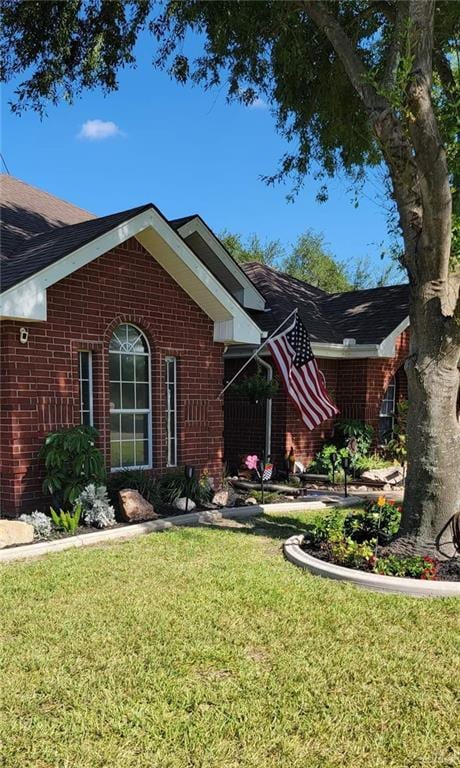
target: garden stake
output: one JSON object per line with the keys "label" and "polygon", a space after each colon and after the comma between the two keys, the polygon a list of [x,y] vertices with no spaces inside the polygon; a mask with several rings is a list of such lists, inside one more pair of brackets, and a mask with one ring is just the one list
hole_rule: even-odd
{"label": "garden stake", "polygon": [[342,457],[342,466],[344,470],[344,495],[346,499],[348,497],[347,480],[347,472],[349,468],[350,464],[350,460],[349,456],[346,456]]}

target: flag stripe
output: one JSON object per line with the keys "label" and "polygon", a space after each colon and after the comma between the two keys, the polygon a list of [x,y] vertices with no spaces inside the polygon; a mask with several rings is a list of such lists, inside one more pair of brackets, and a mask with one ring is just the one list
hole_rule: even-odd
{"label": "flag stripe", "polygon": [[327,391],[323,375],[318,366],[312,352],[308,334],[301,320],[297,316],[295,322],[283,333],[270,340],[268,346],[290,398],[308,429],[313,429],[327,419],[333,417],[338,411]]}
{"label": "flag stripe", "polygon": [[314,398],[309,403],[309,397],[306,398],[302,389],[303,381],[299,376],[297,370],[292,365],[292,355],[289,351],[288,346],[280,342],[279,347],[286,363],[286,366],[289,371],[290,380],[294,377],[296,379],[296,383],[300,385],[299,387],[295,387],[295,391],[299,401],[304,408],[308,411],[310,406],[311,414],[315,421],[319,418],[321,422],[321,411],[315,399],[307,386],[307,390],[310,395],[310,398]]}
{"label": "flag stripe", "polygon": [[268,345],[271,349],[275,363],[284,382],[288,393],[293,403],[298,410],[301,417],[308,429],[312,430],[317,424],[316,422],[310,420],[309,416],[302,406],[299,400],[295,389],[291,387],[289,372],[289,370],[283,357],[283,353],[276,348],[277,341],[274,340],[272,348],[272,341]]}

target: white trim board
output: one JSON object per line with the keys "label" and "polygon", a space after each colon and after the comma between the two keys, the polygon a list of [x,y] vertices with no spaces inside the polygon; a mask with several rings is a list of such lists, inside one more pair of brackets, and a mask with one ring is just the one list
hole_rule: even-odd
{"label": "white trim board", "polygon": [[[312,342],[311,344],[314,355],[319,358],[342,359],[385,358],[390,358],[395,357],[396,351],[396,342],[401,333],[409,327],[410,323],[409,317],[407,317],[379,344],[344,344],[320,342]],[[254,351],[254,347],[248,347],[234,346],[225,351],[225,359],[238,358],[248,358]],[[261,356],[270,356],[269,351],[265,349],[261,352]]]}
{"label": "white trim board", "polygon": [[214,340],[227,344],[259,344],[261,333],[259,328],[239,304],[198,258],[184,241],[153,207],[144,211],[31,276],[3,293],[0,297],[0,317],[17,320],[36,321],[47,321],[46,292],[47,288],[134,236],[163,268],[214,322]]}
{"label": "white trim board", "polygon": [[265,309],[265,300],[260,292],[247,276],[242,268],[235,262],[226,249],[202,219],[197,215],[177,229],[183,239],[185,239],[196,232],[199,235],[240,285],[243,293],[243,299],[242,303],[245,308],[262,311]]}

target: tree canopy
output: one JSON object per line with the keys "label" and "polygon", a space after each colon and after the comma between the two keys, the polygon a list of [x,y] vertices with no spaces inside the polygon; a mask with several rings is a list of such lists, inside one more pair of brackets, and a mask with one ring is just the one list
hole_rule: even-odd
{"label": "tree canopy", "polygon": [[244,239],[242,235],[225,230],[218,236],[234,258],[240,263],[257,261],[331,293],[382,286],[398,281],[395,265],[391,264],[383,268],[380,274],[370,266],[367,259],[361,258],[347,263],[336,258],[329,251],[323,234],[308,230],[299,236],[295,244],[286,252],[279,240],[263,242],[256,233]]}

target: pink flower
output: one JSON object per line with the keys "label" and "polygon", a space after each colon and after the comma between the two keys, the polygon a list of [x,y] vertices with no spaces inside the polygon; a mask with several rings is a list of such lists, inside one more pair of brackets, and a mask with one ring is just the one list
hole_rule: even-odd
{"label": "pink flower", "polygon": [[247,468],[253,470],[257,470],[257,465],[258,459],[257,455],[248,455],[245,460],[245,464]]}

